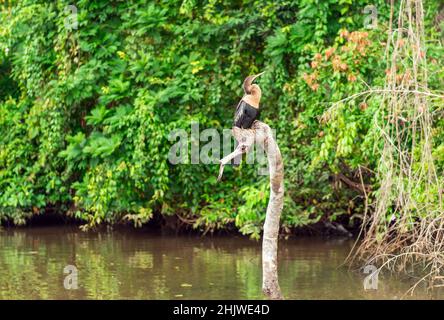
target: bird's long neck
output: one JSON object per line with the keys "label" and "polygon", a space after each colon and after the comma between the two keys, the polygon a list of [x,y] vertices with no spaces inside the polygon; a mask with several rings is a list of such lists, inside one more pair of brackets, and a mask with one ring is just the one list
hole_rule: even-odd
{"label": "bird's long neck", "polygon": [[255,84],[254,84],[248,89],[250,89],[248,94],[247,94],[241,99],[250,105],[255,108],[259,108],[259,105],[261,97],[261,90],[259,86]]}

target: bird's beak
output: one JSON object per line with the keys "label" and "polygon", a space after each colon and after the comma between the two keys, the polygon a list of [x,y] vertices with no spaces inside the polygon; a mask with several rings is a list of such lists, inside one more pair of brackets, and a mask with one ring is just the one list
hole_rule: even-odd
{"label": "bird's beak", "polygon": [[249,76],[244,80],[243,86],[245,93],[249,94],[251,89],[251,86],[254,80],[258,77],[264,74],[265,72],[265,71],[258,74]]}
{"label": "bird's beak", "polygon": [[254,75],[251,82],[252,82],[258,77],[264,74],[266,72],[264,71],[256,75]]}

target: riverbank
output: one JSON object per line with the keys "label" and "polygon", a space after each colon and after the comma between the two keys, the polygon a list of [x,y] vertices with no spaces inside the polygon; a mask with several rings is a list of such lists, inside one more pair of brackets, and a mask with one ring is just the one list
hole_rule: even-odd
{"label": "riverbank", "polygon": [[[227,224],[222,228],[212,230],[196,227],[193,224],[194,220],[186,220],[177,215],[164,216],[156,212],[149,221],[139,227],[135,227],[131,222],[125,222],[110,224],[104,223],[100,225],[96,225],[92,230],[99,231],[114,229],[127,230],[129,231],[141,229],[154,231],[161,230],[167,233],[179,234],[206,235],[242,235],[233,223]],[[358,235],[360,230],[360,225],[356,223],[350,227],[348,219],[343,219],[336,222],[325,220],[310,224],[293,228],[281,228],[280,233],[281,237],[304,236],[336,236],[353,238]],[[73,226],[80,227],[85,225],[84,221],[69,216],[63,213],[58,213],[50,210],[46,213],[33,215],[22,225],[16,225],[7,220],[0,225],[6,228],[25,228],[53,226]]]}

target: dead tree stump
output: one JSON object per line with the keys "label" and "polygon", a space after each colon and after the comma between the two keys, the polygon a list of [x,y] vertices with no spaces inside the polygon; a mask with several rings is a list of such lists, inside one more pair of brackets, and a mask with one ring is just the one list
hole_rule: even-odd
{"label": "dead tree stump", "polygon": [[274,139],[271,128],[266,124],[259,121],[255,121],[250,129],[242,129],[235,127],[232,129],[232,133],[238,143],[237,148],[230,154],[220,160],[220,168],[218,180],[220,180],[223,174],[224,166],[236,157],[248,152],[254,144],[261,146],[265,151],[267,155],[270,178],[270,196],[267,208],[263,234],[262,255],[263,280],[262,287],[263,293],[270,299],[283,299],[278,281],[277,262],[278,241],[280,217],[283,207],[284,185],[284,170],[282,158],[279,148]]}

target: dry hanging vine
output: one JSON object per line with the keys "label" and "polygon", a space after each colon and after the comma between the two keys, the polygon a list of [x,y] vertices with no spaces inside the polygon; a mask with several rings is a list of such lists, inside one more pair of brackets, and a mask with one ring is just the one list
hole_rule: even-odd
{"label": "dry hanging vine", "polygon": [[[363,225],[363,239],[352,252],[350,263],[355,259],[378,265],[380,269],[399,270],[406,271],[408,267],[420,267],[421,271],[426,270],[425,275],[410,289],[411,293],[419,283],[426,281],[430,287],[443,284],[444,274],[444,234],[443,181],[437,172],[432,153],[432,131],[433,121],[432,102],[436,99],[444,99],[442,95],[431,93],[428,89],[428,77],[424,28],[424,8],[421,0],[402,0],[400,5],[396,29],[390,25],[386,54],[388,70],[384,89],[374,89],[346,98],[351,99],[367,94],[377,94],[382,96],[379,114],[374,116],[374,126],[379,133],[383,142],[380,162],[376,172],[380,188],[375,192],[374,211],[371,215],[366,214]],[[392,1],[392,16],[395,9]]]}

